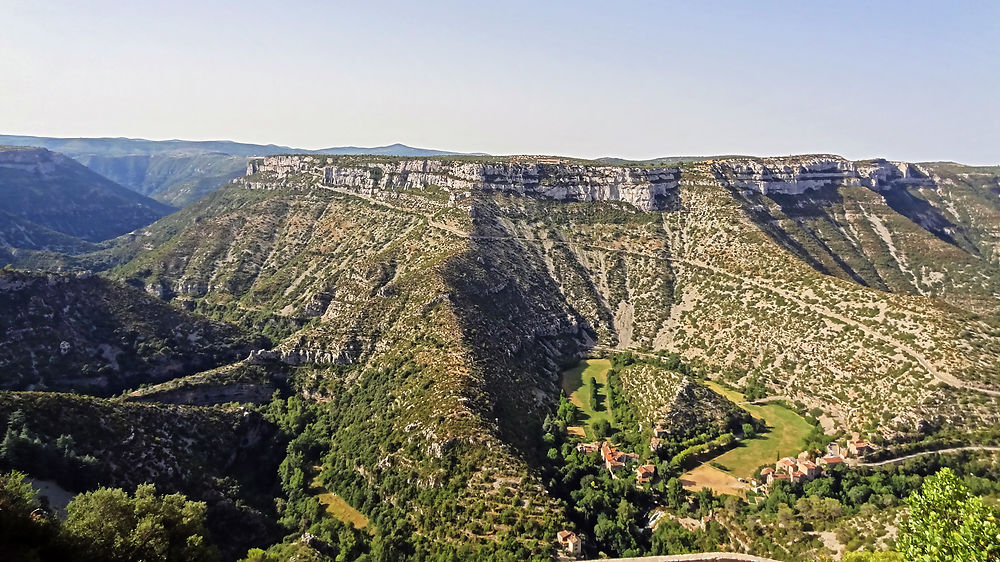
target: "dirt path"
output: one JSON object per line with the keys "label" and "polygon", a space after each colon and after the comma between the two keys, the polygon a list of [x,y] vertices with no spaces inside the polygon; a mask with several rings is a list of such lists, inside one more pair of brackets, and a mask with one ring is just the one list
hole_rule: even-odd
{"label": "dirt path", "polygon": [[792,397],[783,395],[775,395],[773,396],[769,396],[752,401],[747,400],[738,402],[735,402],[739,405],[746,405],[761,404],[773,402],[787,401],[790,402],[794,400]]}
{"label": "dirt path", "polygon": [[925,451],[882,461],[868,463],[866,462],[858,463],[859,466],[879,466],[898,463],[917,457],[934,454],[944,454],[965,451],[987,451],[1000,452],[1000,447],[982,446],[967,446],[963,447],[959,447],[935,450],[931,451]]}
{"label": "dirt path", "polygon": [[772,559],[755,556],[747,554],[724,552],[703,552],[705,553],[669,555],[653,556],[626,558],[613,558],[599,559],[605,562],[778,562]]}

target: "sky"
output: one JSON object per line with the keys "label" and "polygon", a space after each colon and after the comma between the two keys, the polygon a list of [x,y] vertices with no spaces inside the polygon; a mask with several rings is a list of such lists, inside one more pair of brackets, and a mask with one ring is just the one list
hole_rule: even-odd
{"label": "sky", "polygon": [[847,1],[643,2],[618,1],[450,2],[189,2],[181,0],[140,2],[0,0],[0,133],[68,137],[123,136],[155,139],[230,140],[308,148],[405,144],[427,148],[498,154],[545,154],[642,159],[676,155],[836,153],[852,158],[882,157],[912,161],[951,160],[972,164],[1000,164],[1000,2]]}

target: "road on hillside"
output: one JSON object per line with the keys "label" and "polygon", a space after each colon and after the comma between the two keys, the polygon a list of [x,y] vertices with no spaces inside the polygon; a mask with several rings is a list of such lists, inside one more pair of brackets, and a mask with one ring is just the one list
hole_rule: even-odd
{"label": "road on hillside", "polygon": [[866,462],[858,463],[858,466],[880,466],[888,464],[893,464],[905,461],[909,459],[932,454],[942,454],[959,452],[964,451],[989,451],[1000,452],[1000,447],[980,446],[966,446],[959,447],[920,452],[887,460],[869,463]]}

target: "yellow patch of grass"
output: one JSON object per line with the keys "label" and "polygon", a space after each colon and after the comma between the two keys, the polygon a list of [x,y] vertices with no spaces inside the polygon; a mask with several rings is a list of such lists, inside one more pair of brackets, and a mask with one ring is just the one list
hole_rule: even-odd
{"label": "yellow patch of grass", "polygon": [[362,529],[368,526],[369,522],[366,516],[351,506],[342,498],[338,495],[327,490],[320,485],[315,479],[312,483],[312,488],[321,504],[325,506],[326,512],[337,519],[346,524],[352,525],[357,529]]}
{"label": "yellow patch of grass", "polygon": [[707,487],[717,494],[742,495],[749,486],[745,484],[738,482],[737,478],[719,470],[707,464],[703,464],[681,475],[680,480],[685,489],[693,492]]}

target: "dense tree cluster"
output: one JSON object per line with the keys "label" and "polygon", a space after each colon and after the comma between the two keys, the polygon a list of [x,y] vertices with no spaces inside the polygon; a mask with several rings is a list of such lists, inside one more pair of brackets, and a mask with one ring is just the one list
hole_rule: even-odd
{"label": "dense tree cluster", "polygon": [[[459,443],[442,451],[440,457],[428,458],[427,449],[412,440],[403,441],[399,432],[386,422],[372,422],[372,403],[392,396],[382,387],[395,377],[408,377],[410,366],[398,365],[367,374],[362,385],[353,389],[357,397],[346,391],[335,393],[330,401],[319,403],[293,395],[286,399],[276,395],[265,413],[289,438],[285,459],[277,470],[283,496],[276,501],[280,521],[289,534],[284,541],[269,548],[248,553],[247,560],[263,562],[286,559],[294,554],[305,560],[322,555],[321,559],[378,561],[417,560],[512,560],[547,559],[552,548],[550,539],[541,543],[536,537],[552,537],[559,528],[552,520],[541,523],[526,510],[514,508],[522,498],[514,498],[507,508],[492,514],[483,502],[469,506],[457,502],[487,460],[483,449]],[[317,486],[333,491],[368,518],[371,524],[361,531],[330,516],[317,498]],[[422,464],[385,471],[377,480],[377,488],[359,469],[359,464],[376,467],[387,451],[401,451]],[[434,486],[416,486],[412,483],[424,476],[420,472],[433,470],[437,480]],[[558,423],[563,427],[576,416],[576,408],[569,403]],[[424,506],[417,512],[404,510],[403,506],[418,504]],[[367,432],[344,429],[366,426]],[[450,535],[454,533],[464,533],[461,541]],[[482,536],[470,540],[466,531]],[[393,373],[392,368],[402,369],[404,373]]]}
{"label": "dense tree cluster", "polygon": [[206,504],[190,501],[180,494],[158,495],[152,485],[140,485],[133,495],[119,489],[102,488],[77,495],[66,507],[66,520],[60,523],[37,499],[33,488],[22,473],[14,471],[0,475],[0,552],[12,556],[12,560],[43,561],[78,560],[84,562],[132,562],[136,561],[161,562],[179,561],[210,562],[218,559],[218,550],[208,542],[205,526]]}
{"label": "dense tree cluster", "polygon": [[770,394],[769,390],[766,385],[762,376],[758,373],[748,374],[746,378],[746,382],[742,390],[742,392],[746,400],[753,402],[766,397]]}
{"label": "dense tree cluster", "polygon": [[55,480],[65,487],[72,490],[82,490],[97,484],[98,480],[96,470],[97,461],[93,456],[77,454],[72,436],[65,434],[60,435],[54,443],[43,439],[28,427],[24,413],[19,410],[12,413],[8,420],[3,439],[0,443],[0,469],[17,469],[31,472],[36,477]]}

